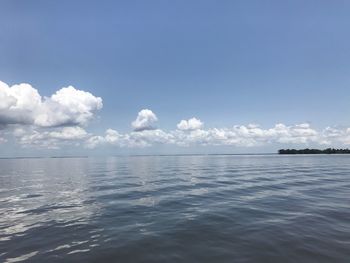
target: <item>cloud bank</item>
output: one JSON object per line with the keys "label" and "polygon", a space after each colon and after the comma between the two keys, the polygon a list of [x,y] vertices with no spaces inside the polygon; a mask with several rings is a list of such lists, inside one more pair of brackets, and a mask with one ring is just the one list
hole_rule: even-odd
{"label": "cloud bank", "polygon": [[83,147],[91,149],[108,146],[133,148],[137,147],[141,148],[162,145],[173,145],[181,147],[213,146],[256,147],[270,145],[281,147],[286,147],[294,145],[317,145],[330,147],[336,145],[350,145],[350,128],[334,127],[327,127],[321,130],[316,130],[308,123],[304,123],[289,125],[279,123],[269,128],[264,128],[256,124],[240,125],[234,125],[230,127],[216,127],[204,128],[204,124],[200,119],[193,117],[187,120],[183,119],[173,129],[165,130],[155,127],[158,120],[156,114],[149,109],[142,109],[131,124],[133,131],[122,133],[109,127],[103,134],[94,134],[86,131],[89,123],[103,106],[102,99],[86,91],[79,90],[71,86],[62,88],[49,97],[44,97],[34,88],[29,84],[21,84],[10,86],[0,81],[0,145],[14,141],[23,147],[30,147],[50,149],[57,149],[66,145]]}
{"label": "cloud bank", "polygon": [[273,144],[284,145],[320,145],[324,146],[337,145],[350,145],[350,128],[344,128],[328,127],[319,131],[313,128],[308,123],[304,123],[293,125],[287,125],[280,123],[270,128],[265,129],[256,124],[240,125],[236,125],[229,128],[213,128],[203,129],[198,125],[189,129],[177,129],[166,131],[159,129],[144,129],[132,131],[128,133],[121,133],[114,129],[107,129],[104,134],[98,135],[89,133],[79,126],[51,128],[49,131],[31,127],[30,129],[17,128],[12,132],[18,143],[26,147],[31,146],[51,148],[59,148],[60,145],[71,144],[82,145],[87,148],[92,149],[98,147],[110,145],[110,146],[131,148],[140,147],[147,147],[159,145],[174,145],[182,147],[199,146],[221,146],[244,147],[251,147],[264,146]]}
{"label": "cloud bank", "polygon": [[328,127],[324,130],[318,131],[314,129],[307,123],[298,124],[289,126],[280,123],[268,129],[264,129],[255,124],[235,126],[228,128],[216,128],[202,129],[182,130],[178,129],[169,131],[164,131],[160,129],[138,131],[123,134],[109,128],[103,136],[91,136],[87,141],[86,147],[91,148],[95,148],[102,145],[113,145],[119,147],[147,147],[162,144],[174,145],[186,147],[193,146],[219,146],[250,147],[265,146],[270,144],[293,145],[320,145],[325,146],[335,144],[340,144],[345,145],[350,144],[350,129],[340,129]]}
{"label": "cloud bank", "polygon": [[19,144],[26,148],[31,147],[51,149],[58,149],[65,145],[70,145],[72,144],[76,146],[85,145],[85,140],[91,136],[81,127],[76,126],[74,127],[63,127],[57,128],[53,130],[48,131],[46,130],[42,131],[30,129],[25,130],[21,129],[15,129],[14,134]]}

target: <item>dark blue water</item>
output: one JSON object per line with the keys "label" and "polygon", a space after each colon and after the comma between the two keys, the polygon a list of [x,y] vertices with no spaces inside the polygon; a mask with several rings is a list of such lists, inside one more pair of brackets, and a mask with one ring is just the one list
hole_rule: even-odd
{"label": "dark blue water", "polygon": [[134,157],[54,159],[0,159],[0,262],[15,262],[24,260],[30,262],[329,262],[350,262],[350,156],[341,155],[321,156],[158,156]]}

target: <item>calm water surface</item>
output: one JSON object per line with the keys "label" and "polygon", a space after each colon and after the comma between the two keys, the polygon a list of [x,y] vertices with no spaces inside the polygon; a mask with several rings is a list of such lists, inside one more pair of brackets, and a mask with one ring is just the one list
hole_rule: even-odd
{"label": "calm water surface", "polygon": [[0,159],[0,262],[230,262],[350,262],[350,156],[340,155],[323,156],[163,156],[57,159]]}

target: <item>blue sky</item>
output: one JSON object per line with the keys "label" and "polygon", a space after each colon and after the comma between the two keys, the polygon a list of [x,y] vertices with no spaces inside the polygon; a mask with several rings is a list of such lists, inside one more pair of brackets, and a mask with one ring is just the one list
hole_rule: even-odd
{"label": "blue sky", "polygon": [[[124,134],[132,131],[131,123],[142,109],[150,109],[157,117],[156,128],[169,132],[176,130],[178,122],[195,117],[204,123],[203,129],[228,128],[237,125],[259,124],[262,130],[266,130],[279,123],[291,126],[306,123],[320,134],[327,127],[335,127],[345,133],[350,124],[349,118],[350,78],[350,2],[344,1],[35,1],[1,0],[0,8],[0,80],[10,87],[15,84],[28,83],[39,92],[43,99],[50,96],[63,87],[71,85],[80,90],[86,91],[103,100],[103,108],[94,111],[94,118],[80,126],[95,136],[104,136],[106,129],[112,129]],[[115,153],[124,152],[180,152],[258,152],[273,151],[281,146],[294,146],[289,143],[276,144],[276,139],[258,146],[246,149],[245,145],[213,146],[204,147],[193,144],[185,147],[157,145],[131,149],[112,145],[105,145],[89,151]],[[12,138],[10,133],[24,123],[12,123],[3,128],[3,136],[7,142],[0,145],[1,156],[16,148],[12,155],[45,153],[46,149],[23,147]],[[59,153],[76,153],[88,151],[80,145],[73,150],[64,150],[65,146],[52,151]],[[336,146],[344,146],[348,141],[344,138],[329,143]],[[44,132],[57,127],[35,127],[30,128]]]}

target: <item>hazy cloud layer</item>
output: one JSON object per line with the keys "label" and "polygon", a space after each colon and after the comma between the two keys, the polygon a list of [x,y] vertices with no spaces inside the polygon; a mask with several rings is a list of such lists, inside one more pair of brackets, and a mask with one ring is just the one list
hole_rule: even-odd
{"label": "hazy cloud layer", "polygon": [[101,98],[97,97],[86,91],[78,90],[71,86],[59,90],[50,97],[42,97],[36,89],[29,84],[21,84],[10,86],[3,82],[0,82],[0,125],[16,124],[27,125],[33,125],[41,127],[73,126],[78,125],[85,125],[93,118],[96,111],[101,109],[103,105]]}

